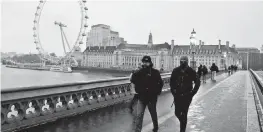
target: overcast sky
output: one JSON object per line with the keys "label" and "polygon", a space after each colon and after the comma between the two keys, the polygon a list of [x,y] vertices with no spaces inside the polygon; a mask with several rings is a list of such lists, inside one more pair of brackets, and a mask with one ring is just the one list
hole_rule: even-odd
{"label": "overcast sky", "polygon": [[[222,1],[218,2],[208,1],[204,2],[198,1],[193,2],[171,1],[128,1],[122,2],[118,1],[87,1],[86,5],[89,9],[88,14],[90,18],[88,22],[89,25],[102,24],[110,25],[114,31],[118,31],[121,37],[131,44],[147,44],[149,32],[151,31],[153,36],[153,42],[157,44],[166,42],[170,43],[171,39],[175,39],[175,44],[182,45],[189,44],[189,40],[190,34],[193,28],[197,31],[197,39],[201,39],[207,44],[218,44],[218,39],[221,39],[224,45],[226,41],[230,41],[230,44],[236,44],[237,47],[254,47],[259,48],[263,43],[263,2],[256,1],[252,2],[237,2],[239,1],[226,2]],[[25,1],[3,0],[2,5],[1,23],[2,28],[1,32],[2,36],[1,51],[6,52],[13,51],[21,53],[36,52],[33,37],[33,26],[34,14],[39,1]],[[60,21],[64,23],[68,26],[65,30],[68,39],[72,45],[76,40],[80,26],[80,10],[77,1],[64,1],[60,0],[55,2],[50,0],[45,4],[40,22],[40,37],[42,44],[46,51],[61,54],[63,53],[62,45],[59,28],[54,25],[54,21]],[[82,48],[84,51],[85,44]]]}

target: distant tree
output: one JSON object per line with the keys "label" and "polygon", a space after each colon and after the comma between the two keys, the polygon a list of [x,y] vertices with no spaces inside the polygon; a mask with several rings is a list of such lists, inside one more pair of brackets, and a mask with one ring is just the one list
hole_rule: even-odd
{"label": "distant tree", "polygon": [[55,53],[53,52],[54,53],[50,53],[50,56],[57,57]]}
{"label": "distant tree", "polygon": [[15,56],[10,59],[14,60],[15,62],[24,63],[28,63],[37,62],[35,63],[40,62],[40,59],[38,55],[36,54],[27,54],[25,55],[19,56]]}

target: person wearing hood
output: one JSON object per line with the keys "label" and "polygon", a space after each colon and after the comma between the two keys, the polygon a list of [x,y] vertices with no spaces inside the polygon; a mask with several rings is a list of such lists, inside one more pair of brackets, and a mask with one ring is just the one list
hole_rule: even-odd
{"label": "person wearing hood", "polygon": [[[175,112],[176,117],[179,119],[180,123],[180,132],[184,132],[186,131],[187,119],[188,110],[192,100],[193,96],[197,93],[200,86],[200,79],[197,74],[195,70],[188,66],[188,57],[184,56],[180,58],[180,66],[173,69],[170,79],[170,84],[171,92],[174,98]],[[193,86],[193,81],[195,84],[194,89]]]}
{"label": "person wearing hood", "polygon": [[153,123],[153,132],[157,132],[158,128],[158,121],[156,107],[158,95],[160,95],[162,90],[163,85],[163,81],[162,79],[159,71],[153,68],[153,64],[150,56],[144,56],[142,59],[142,67],[139,71],[134,73],[132,76],[131,81],[135,86],[135,90],[138,95],[138,99],[135,110],[134,109],[135,117],[133,123],[133,131],[137,132],[141,132],[143,120],[143,118],[146,106],[148,107]]}

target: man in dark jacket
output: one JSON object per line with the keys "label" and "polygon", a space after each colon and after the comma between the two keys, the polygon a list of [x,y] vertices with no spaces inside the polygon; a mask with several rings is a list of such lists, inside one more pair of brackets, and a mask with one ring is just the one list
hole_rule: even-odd
{"label": "man in dark jacket", "polygon": [[217,72],[219,72],[218,67],[214,64],[216,63],[212,63],[212,65],[210,69],[211,71],[212,77],[211,75],[211,80],[215,81],[215,77]]}
{"label": "man in dark jacket", "polygon": [[231,66],[229,66],[228,69],[228,74],[230,77],[231,73]]}
{"label": "man in dark jacket", "polygon": [[[171,91],[174,97],[175,111],[175,115],[176,115],[180,122],[180,132],[184,132],[186,131],[187,119],[188,110],[191,103],[193,97],[197,92],[200,86],[200,79],[196,74],[195,70],[194,70],[188,66],[188,59],[186,56],[182,56],[180,60],[180,66],[174,69],[171,76],[170,81],[170,83]],[[195,84],[194,89],[193,86],[193,81]]]}
{"label": "man in dark jacket", "polygon": [[203,70],[203,66],[200,64],[199,68],[198,66],[198,71],[197,71],[199,78],[201,78]]}
{"label": "man in dark jacket", "polygon": [[[133,106],[137,100],[138,99],[138,95],[135,91],[135,86],[132,82],[131,85],[131,93],[135,95],[134,96],[132,100],[131,101],[130,105],[129,106],[131,113],[133,112]],[[141,69],[141,64],[139,64],[139,66],[134,70],[132,72],[130,76],[130,82],[132,79],[132,75],[137,72]]]}
{"label": "man in dark jacket", "polygon": [[158,123],[156,107],[158,94],[159,96],[162,90],[163,84],[163,83],[162,79],[158,70],[154,69],[153,66],[150,56],[144,56],[142,59],[142,64],[143,62],[142,68],[137,72],[133,74],[131,81],[135,86],[135,90],[138,95],[138,102],[136,106],[135,118],[133,124],[133,128],[135,132],[141,132],[143,120],[144,112],[147,105],[152,118],[154,128],[153,131],[156,132],[158,129]]}
{"label": "man in dark jacket", "polygon": [[202,76],[203,82],[204,83],[206,83],[206,75],[208,72],[208,70],[206,66],[204,65],[203,65],[202,69],[203,75],[202,73],[203,78]]}

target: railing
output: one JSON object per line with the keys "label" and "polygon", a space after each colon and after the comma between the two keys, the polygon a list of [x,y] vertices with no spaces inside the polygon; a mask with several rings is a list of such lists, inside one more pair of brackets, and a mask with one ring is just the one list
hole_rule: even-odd
{"label": "railing", "polygon": [[263,93],[263,79],[256,74],[251,68],[250,71],[255,79],[260,89],[261,93],[262,95]]}
{"label": "railing", "polygon": [[261,132],[263,131],[263,79],[256,74],[251,68],[250,71],[250,72],[252,76],[255,81],[256,86],[255,84],[253,88],[255,103],[257,111],[259,124],[260,126]]}
{"label": "railing", "polygon": [[[38,125],[53,121],[57,119],[78,114],[85,112],[112,105],[128,100],[132,98],[130,87],[130,83],[128,77],[122,77],[113,79],[85,82],[80,82],[64,84],[43,86],[27,87],[23,87],[10,89],[6,89],[1,91],[1,127],[2,131],[8,131],[21,130],[21,129]],[[170,73],[165,73],[167,74],[162,74],[162,76],[164,83],[163,91],[169,91],[169,83]]]}

